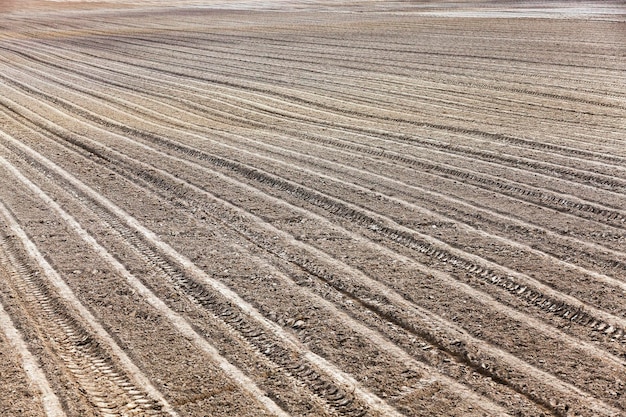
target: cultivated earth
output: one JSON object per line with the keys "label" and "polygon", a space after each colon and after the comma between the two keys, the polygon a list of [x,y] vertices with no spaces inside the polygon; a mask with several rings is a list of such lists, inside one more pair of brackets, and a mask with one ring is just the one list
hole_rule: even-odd
{"label": "cultivated earth", "polygon": [[621,2],[521,2],[305,1],[163,1],[140,2],[18,1],[0,3],[0,416],[529,416],[626,416],[626,6]]}

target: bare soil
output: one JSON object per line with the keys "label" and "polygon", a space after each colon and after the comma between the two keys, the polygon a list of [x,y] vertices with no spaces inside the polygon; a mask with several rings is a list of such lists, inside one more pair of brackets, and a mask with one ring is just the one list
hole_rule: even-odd
{"label": "bare soil", "polygon": [[403,416],[618,416],[626,413],[626,11],[621,2],[290,2],[133,2],[31,1],[0,3],[0,381],[0,414],[12,416]]}

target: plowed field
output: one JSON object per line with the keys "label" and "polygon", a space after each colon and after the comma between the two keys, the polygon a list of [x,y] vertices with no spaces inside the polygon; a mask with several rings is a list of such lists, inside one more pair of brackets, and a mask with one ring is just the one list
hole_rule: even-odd
{"label": "plowed field", "polygon": [[157,1],[145,5],[63,2],[2,3],[0,15],[0,416],[626,416],[626,7],[616,4],[490,5],[477,8],[408,2],[192,2],[172,9]]}

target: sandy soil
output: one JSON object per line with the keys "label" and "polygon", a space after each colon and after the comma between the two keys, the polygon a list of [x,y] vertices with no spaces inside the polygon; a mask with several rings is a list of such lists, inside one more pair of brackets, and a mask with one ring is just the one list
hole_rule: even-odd
{"label": "sandy soil", "polygon": [[626,413],[626,62],[626,9],[621,2],[459,2],[189,1],[172,4],[164,1],[52,2],[0,2],[0,380],[0,414],[32,416],[618,416]]}

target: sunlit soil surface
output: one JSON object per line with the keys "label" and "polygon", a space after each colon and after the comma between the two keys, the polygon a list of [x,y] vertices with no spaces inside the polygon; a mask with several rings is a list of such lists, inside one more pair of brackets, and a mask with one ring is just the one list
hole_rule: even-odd
{"label": "sunlit soil surface", "polygon": [[617,416],[626,414],[626,111],[625,9],[619,2],[497,2],[323,1],[108,1],[0,2],[0,416]]}

